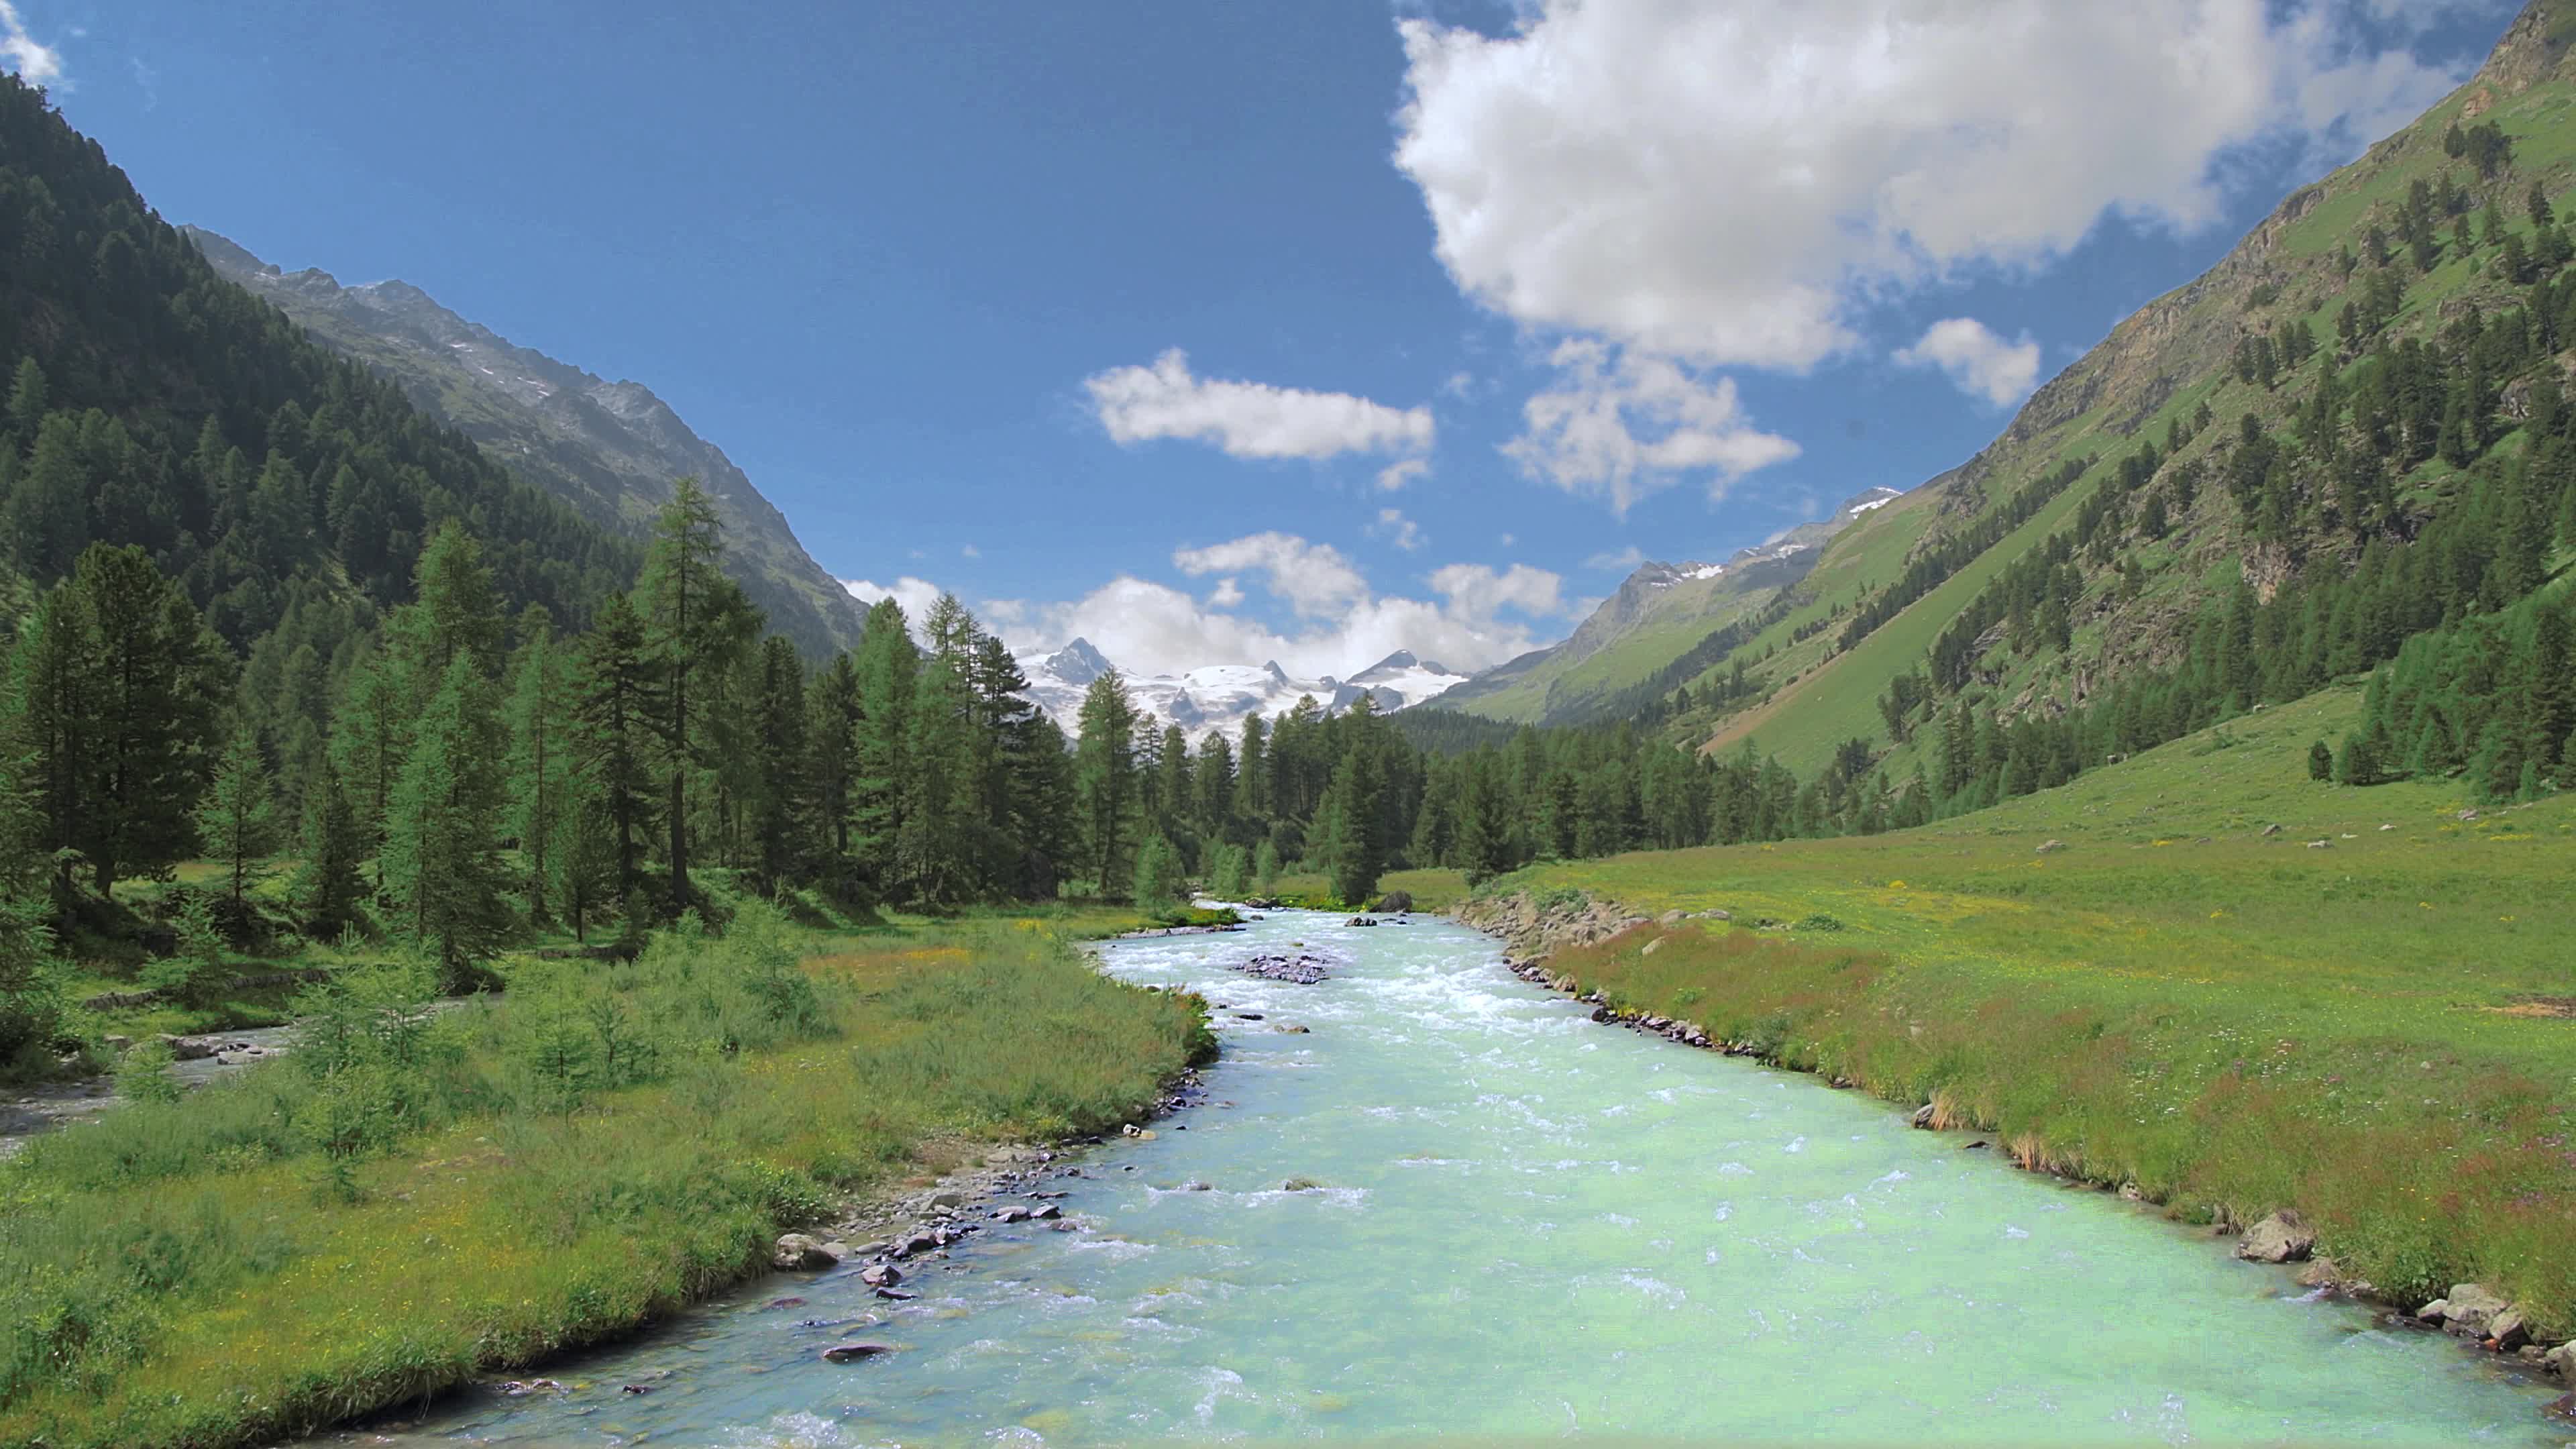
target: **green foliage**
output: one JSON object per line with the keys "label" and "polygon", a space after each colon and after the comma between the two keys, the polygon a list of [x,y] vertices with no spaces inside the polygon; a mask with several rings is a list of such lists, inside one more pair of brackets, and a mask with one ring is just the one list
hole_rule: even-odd
{"label": "green foliage", "polygon": [[203,1006],[217,998],[234,976],[227,954],[228,932],[224,909],[212,893],[195,889],[181,895],[175,952],[148,963],[140,977],[146,986],[171,992],[184,1003]]}
{"label": "green foliage", "polygon": [[276,813],[266,764],[256,738],[248,730],[237,732],[215,765],[213,778],[194,815],[201,847],[225,870],[229,912],[238,930],[246,924],[245,894],[256,879],[258,866],[277,844]]}
{"label": "green foliage", "polygon": [[[725,934],[663,933],[631,967],[547,963],[503,996],[432,1015],[417,1006],[436,975],[429,965],[356,970],[306,994],[297,1048],[283,1059],[170,1104],[125,1106],[93,1126],[36,1140],[0,1185],[0,1439],[65,1446],[260,1443],[621,1332],[761,1268],[777,1231],[820,1218],[846,1195],[903,1175],[929,1141],[1099,1132],[1136,1118],[1180,1066],[1213,1050],[1198,999],[1120,986],[1053,939],[1012,928],[887,943],[799,966],[809,945],[762,903],[748,902]],[[388,1375],[380,1345],[346,1324],[389,1316],[404,1325],[404,1370]]]}
{"label": "green foliage", "polygon": [[1214,851],[1210,870],[1209,893],[1221,900],[1240,900],[1250,893],[1253,885],[1253,870],[1250,851],[1241,845],[1221,844]]}
{"label": "green foliage", "polygon": [[302,862],[293,893],[303,928],[311,939],[334,939],[360,922],[366,891],[360,868],[363,845],[357,818],[337,771],[326,760],[306,794],[306,808],[302,829]]}
{"label": "green foliage", "polygon": [[184,1094],[184,1087],[168,1073],[175,1060],[171,1047],[157,1040],[139,1043],[127,1049],[119,1059],[113,1074],[117,1095],[126,1102],[167,1104],[178,1101]]}
{"label": "green foliage", "polygon": [[1175,905],[1182,884],[1180,867],[1176,852],[1168,841],[1158,834],[1148,838],[1139,850],[1134,875],[1132,898],[1139,907],[1150,912],[1167,909]]}
{"label": "green foliage", "polygon": [[439,687],[415,726],[415,739],[391,796],[383,870],[397,928],[437,957],[451,987],[467,986],[516,924],[501,894],[505,880],[497,848],[504,797],[501,734],[493,688],[471,653],[459,652],[450,659]]}

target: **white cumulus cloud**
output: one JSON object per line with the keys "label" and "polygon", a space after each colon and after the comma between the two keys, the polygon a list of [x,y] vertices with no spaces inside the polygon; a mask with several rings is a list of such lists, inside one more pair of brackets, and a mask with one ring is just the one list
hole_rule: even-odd
{"label": "white cumulus cloud", "polygon": [[43,85],[59,80],[63,74],[60,51],[35,40],[28,32],[15,5],[8,0],[0,0],[0,60],[27,82],[34,85]]}
{"label": "white cumulus cloud", "polygon": [[1253,382],[1203,378],[1193,375],[1182,350],[1166,350],[1149,366],[1122,366],[1098,373],[1085,381],[1097,417],[1112,438],[1122,444],[1177,437],[1210,443],[1234,457],[1323,459],[1345,454],[1419,453],[1432,447],[1436,429],[1429,407],[1396,408],[1347,394],[1318,392]]}
{"label": "white cumulus cloud", "polygon": [[[2215,162],[2243,143],[2299,136],[2347,157],[2459,76],[2364,44],[2350,0],[2130,0],[2117,4],[2038,0],[1810,0],[1528,0],[1511,31],[1496,36],[1418,16],[1398,23],[1408,68],[1394,161],[1423,194],[1441,260],[1464,293],[1526,327],[1584,333],[1699,363],[1803,369],[1857,342],[1853,311],[1872,298],[1979,267],[2036,265],[2072,247],[2107,212],[2193,229],[2222,214]],[[2360,0],[2377,15],[2394,0]]]}
{"label": "white cumulus cloud", "polygon": [[1410,458],[1397,461],[1382,469],[1376,476],[1377,487],[1384,491],[1398,491],[1409,483],[1427,474],[1430,467],[1428,459]]}
{"label": "white cumulus cloud", "polygon": [[1398,508],[1382,508],[1370,532],[1375,536],[1386,538],[1397,547],[1406,551],[1418,551],[1425,541],[1417,522],[1409,518]]}
{"label": "white cumulus cloud", "polygon": [[2017,342],[2007,342],[1976,318],[1956,317],[1934,322],[1916,343],[1893,354],[1893,361],[1908,367],[1939,367],[1961,391],[1999,408],[2012,406],[2028,395],[2035,384],[2041,360],[2041,346],[2025,332]]}
{"label": "white cumulus cloud", "polygon": [[[1124,668],[1167,674],[1208,664],[1256,664],[1274,659],[1294,675],[1347,677],[1402,648],[1467,672],[1487,668],[1562,635],[1571,616],[1558,575],[1528,565],[1445,564],[1423,579],[1429,597],[1378,594],[1357,577],[1337,550],[1288,534],[1266,533],[1175,554],[1175,565],[1193,576],[1220,574],[1217,587],[1204,601],[1158,582],[1122,575],[1078,599],[1064,602],[991,601],[977,611],[1019,652],[1059,647],[1074,636],[1087,639]],[[1248,601],[1241,579],[1257,579],[1263,590],[1289,605],[1297,623],[1286,631],[1235,610]]]}
{"label": "white cumulus cloud", "polygon": [[1175,566],[1193,577],[1215,574],[1258,573],[1266,579],[1269,592],[1287,601],[1301,618],[1334,614],[1369,594],[1368,583],[1346,556],[1330,545],[1311,543],[1303,537],[1269,530],[1211,546],[1177,550],[1173,556]]}
{"label": "white cumulus cloud", "polygon": [[1713,498],[1742,474],[1799,456],[1796,442],[1755,428],[1742,410],[1732,378],[1703,379],[1670,359],[1574,337],[1559,344],[1550,359],[1558,374],[1550,386],[1524,403],[1524,431],[1502,448],[1527,474],[1579,495],[1604,497],[1620,515],[1639,499],[1689,473],[1707,474]]}
{"label": "white cumulus cloud", "polygon": [[892,598],[904,611],[909,625],[917,629],[931,606],[943,591],[939,586],[920,578],[907,575],[899,577],[892,586],[882,586],[865,579],[840,580],[843,589],[863,604],[872,605],[881,599]]}

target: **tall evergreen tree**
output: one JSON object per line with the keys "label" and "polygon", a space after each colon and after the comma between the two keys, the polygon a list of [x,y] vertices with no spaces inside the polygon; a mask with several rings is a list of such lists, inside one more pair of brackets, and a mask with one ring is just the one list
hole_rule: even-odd
{"label": "tall evergreen tree", "polygon": [[83,596],[86,620],[94,631],[94,684],[85,713],[85,752],[92,781],[72,835],[93,873],[95,888],[103,897],[126,871],[156,871],[186,858],[196,847],[193,812],[207,773],[226,661],[221,648],[183,592],[160,574],[140,547],[98,544],[83,552],[68,586]]}
{"label": "tall evergreen tree", "polygon": [[550,856],[568,806],[574,769],[575,692],[572,658],[553,630],[550,614],[539,604],[525,612],[519,626],[521,641],[510,662],[504,723],[509,742],[507,832],[518,842],[523,892],[532,921],[550,919],[548,891],[556,874]]}
{"label": "tall evergreen tree", "polygon": [[505,750],[495,689],[470,651],[454,653],[416,728],[413,746],[398,778],[391,806],[385,861],[388,892],[406,934],[437,957],[447,989],[460,989],[478,980],[482,967],[515,925],[502,894],[507,879],[497,849],[508,794],[502,766]]}
{"label": "tall evergreen tree", "polygon": [[790,641],[774,634],[763,642],[759,657],[759,693],[753,704],[750,752],[758,778],[752,831],[758,874],[772,891],[807,872],[813,852],[806,833],[814,818],[811,783],[812,747],[807,735],[809,720],[807,693],[802,665]]}
{"label": "tall evergreen tree", "polygon": [[577,757],[581,774],[606,817],[616,864],[615,893],[623,901],[640,890],[646,837],[654,828],[655,806],[648,723],[655,689],[656,663],[648,654],[643,623],[624,595],[610,595],[582,642],[576,685]]}
{"label": "tall evergreen tree", "polygon": [[314,939],[333,939],[358,922],[366,892],[360,868],[364,845],[355,811],[336,769],[325,761],[306,793],[302,832],[303,861],[295,888],[295,901],[304,931]]}
{"label": "tall evergreen tree", "polygon": [[245,728],[236,732],[216,762],[212,781],[196,811],[197,833],[203,849],[225,870],[230,925],[237,932],[247,930],[248,918],[246,894],[261,861],[273,851],[276,842],[275,811],[268,770],[255,733]]}
{"label": "tall evergreen tree", "polygon": [[1105,670],[1087,686],[1079,717],[1080,728],[1074,778],[1087,853],[1085,861],[1099,890],[1108,895],[1127,877],[1130,844],[1136,827],[1136,732],[1138,715],[1122,675],[1114,667]]}
{"label": "tall evergreen tree", "polygon": [[920,657],[901,607],[888,597],[871,606],[855,661],[860,713],[853,743],[857,772],[851,787],[851,856],[863,876],[882,890],[895,876],[895,852],[903,821],[907,740]]}
{"label": "tall evergreen tree", "polygon": [[710,764],[723,717],[709,708],[719,694],[716,683],[758,635],[759,620],[738,586],[721,571],[722,527],[712,501],[692,478],[682,478],[657,519],[655,538],[636,592],[658,692],[649,720],[660,748],[665,790],[663,805],[670,901],[676,912],[694,901],[690,877],[690,784]]}

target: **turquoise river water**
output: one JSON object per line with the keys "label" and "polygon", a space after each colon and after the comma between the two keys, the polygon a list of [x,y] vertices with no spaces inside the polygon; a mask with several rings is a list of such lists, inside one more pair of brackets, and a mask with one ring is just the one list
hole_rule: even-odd
{"label": "turquoise river water", "polygon": [[[1913,1131],[1894,1107],[1819,1082],[1589,1022],[1585,1009],[1512,978],[1490,939],[1442,921],[1354,930],[1336,918],[1283,912],[1241,933],[1121,943],[1102,950],[1106,969],[1134,982],[1195,985],[1226,1006],[1207,1104],[1056,1165],[1072,1232],[1041,1223],[991,1228],[906,1280],[916,1302],[877,1302],[853,1274],[767,1281],[612,1351],[545,1368],[570,1391],[511,1399],[480,1389],[356,1440],[527,1445],[853,1446],[976,1443],[1074,1445],[1394,1439],[1633,1442],[2560,1443],[2539,1416],[2544,1392],[2434,1336],[2377,1328],[2362,1308],[2307,1299],[2284,1271],[2234,1262],[2219,1245],[2106,1195],[2019,1171],[1963,1138]],[[1225,972],[1224,963],[1296,940],[1351,958],[1322,985],[1270,983]],[[897,1353],[845,1367],[818,1361],[820,1347],[852,1335],[895,1344]],[[809,1300],[790,1312],[760,1306],[785,1291]],[[800,1327],[873,1313],[875,1326]]]}

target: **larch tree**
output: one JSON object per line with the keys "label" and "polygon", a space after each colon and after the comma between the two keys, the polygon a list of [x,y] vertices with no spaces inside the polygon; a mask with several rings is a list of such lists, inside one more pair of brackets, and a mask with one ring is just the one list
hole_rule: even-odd
{"label": "larch tree", "polygon": [[575,684],[575,745],[579,768],[605,816],[614,851],[617,897],[622,900],[639,888],[644,838],[653,828],[655,805],[647,723],[654,693],[656,666],[647,653],[643,622],[625,595],[613,593],[604,603],[580,645]]}
{"label": "larch tree", "polygon": [[497,848],[507,796],[502,764],[505,749],[495,689],[470,651],[455,653],[417,725],[414,743],[395,785],[385,855],[387,890],[411,939],[437,956],[445,987],[458,990],[476,980],[480,967],[507,937],[515,924],[502,894],[507,881]]}
{"label": "larch tree", "polygon": [[520,645],[511,658],[504,725],[509,739],[507,832],[518,841],[524,894],[532,920],[550,919],[548,895],[554,872],[549,858],[569,799],[575,755],[571,739],[575,724],[572,663],[565,645],[556,637],[549,612],[533,605],[519,623]]}
{"label": "larch tree", "polygon": [[659,747],[671,909],[684,910],[694,901],[690,877],[690,784],[712,761],[711,700],[719,694],[712,684],[759,635],[759,617],[736,584],[721,571],[722,525],[709,498],[693,478],[681,478],[661,512],[636,597],[645,628],[646,653],[655,662],[658,691],[649,720]]}
{"label": "larch tree", "polygon": [[216,762],[213,778],[194,814],[201,848],[225,869],[229,924],[236,933],[244,931],[249,920],[245,897],[260,863],[274,850],[277,839],[275,809],[268,768],[253,730],[237,730]]}
{"label": "larch tree", "polygon": [[850,853],[860,873],[883,894],[895,876],[895,852],[903,821],[907,745],[915,686],[921,660],[901,607],[889,597],[871,606],[854,665],[859,699],[859,716],[854,734],[855,775],[850,786]]}
{"label": "larch tree", "polygon": [[1113,667],[1105,670],[1088,685],[1079,714],[1080,733],[1075,762],[1075,785],[1090,869],[1097,889],[1106,895],[1125,879],[1135,812],[1137,712],[1121,674]]}
{"label": "larch tree", "polygon": [[306,788],[302,832],[303,860],[295,887],[295,900],[303,929],[313,939],[333,939],[359,920],[366,889],[360,866],[365,847],[354,808],[337,770],[326,761]]}
{"label": "larch tree", "polygon": [[156,871],[185,859],[196,846],[193,812],[209,769],[207,757],[216,733],[215,711],[228,660],[186,594],[157,570],[141,547],[98,544],[83,552],[69,585],[83,595],[94,638],[95,682],[86,716],[87,752],[93,781],[75,837],[103,897],[124,871]]}

